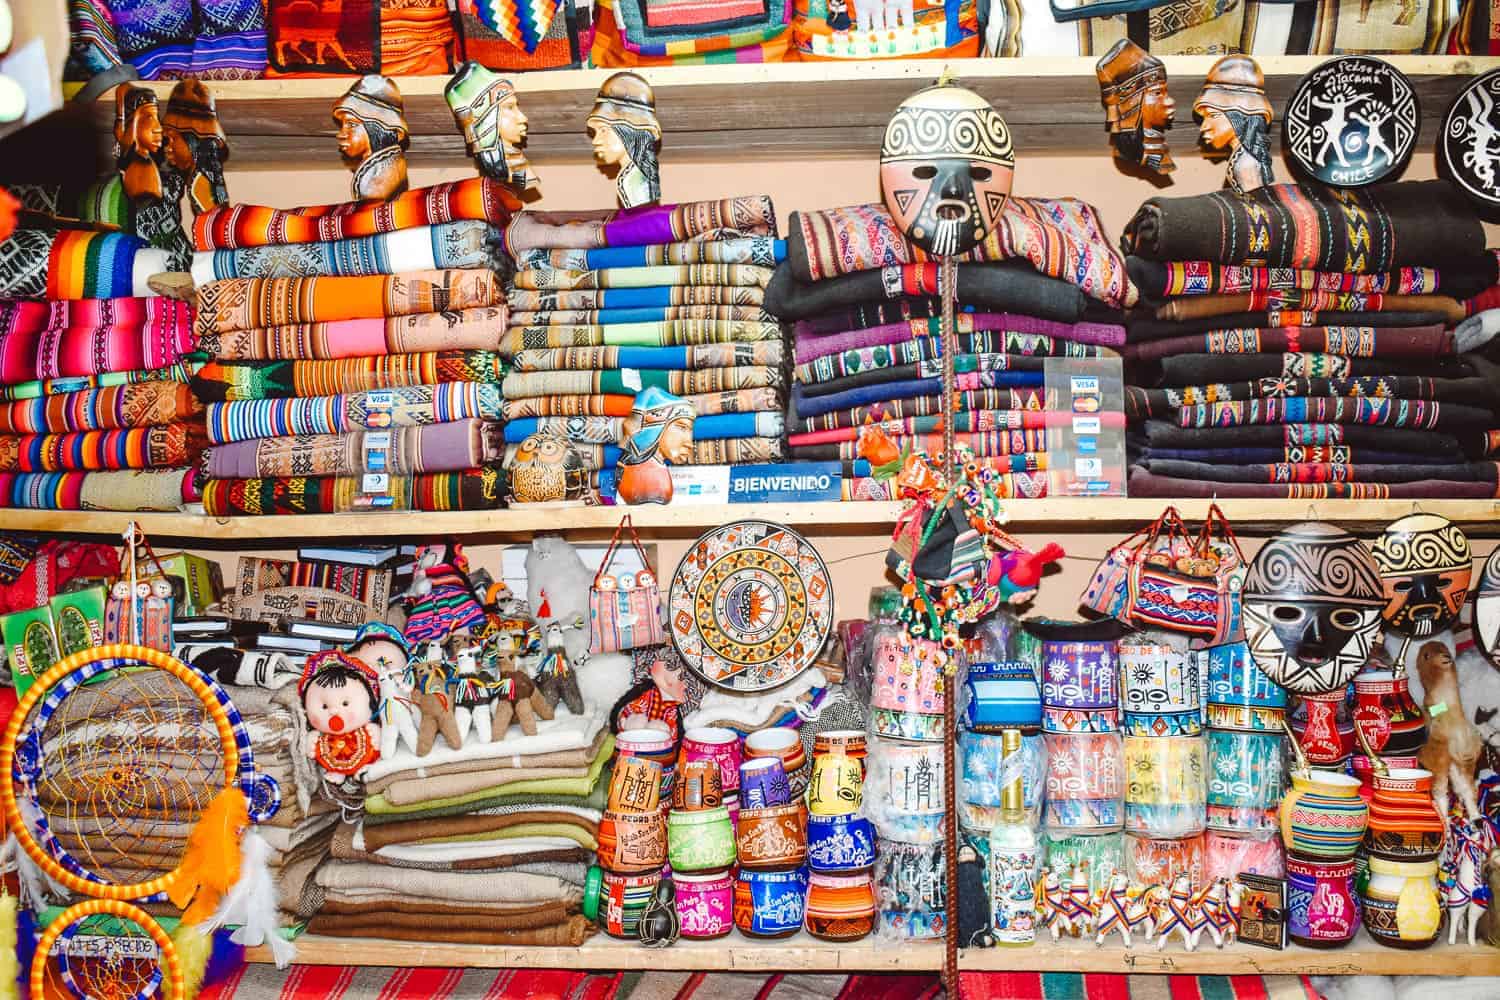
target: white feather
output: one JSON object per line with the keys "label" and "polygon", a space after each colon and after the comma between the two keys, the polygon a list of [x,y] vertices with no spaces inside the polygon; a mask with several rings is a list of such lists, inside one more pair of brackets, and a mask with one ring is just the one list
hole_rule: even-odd
{"label": "white feather", "polygon": [[276,890],[268,865],[271,847],[252,826],[244,835],[241,842],[241,877],[225,896],[214,914],[202,927],[206,934],[224,925],[238,925],[239,929],[232,934],[232,941],[248,946],[267,946],[278,969],[285,969],[295,956],[295,946],[280,935]]}

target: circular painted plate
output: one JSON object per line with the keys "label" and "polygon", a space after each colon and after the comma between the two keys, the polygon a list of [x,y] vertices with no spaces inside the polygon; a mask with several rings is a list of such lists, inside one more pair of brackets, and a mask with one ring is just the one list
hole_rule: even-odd
{"label": "circular painted plate", "polygon": [[1500,667],[1500,549],[1496,549],[1488,558],[1481,573],[1474,599],[1473,616],[1473,630],[1475,639],[1481,650],[1494,666]]}
{"label": "circular painted plate", "polygon": [[1406,76],[1385,61],[1367,56],[1344,56],[1327,61],[1302,77],[1294,91],[1284,114],[1285,145],[1294,163],[1307,175],[1333,187],[1362,187],[1387,179],[1403,170],[1412,153],[1419,131],[1419,107],[1415,92]]}
{"label": "circular painted plate", "polygon": [[768,522],[747,519],[707,531],[694,544],[677,566],[668,595],[668,620],[673,644],[689,667],[710,684],[735,691],[754,692],[777,687],[797,677],[812,664],[833,631],[833,600],[830,572],[815,548],[796,531]]}
{"label": "circular painted plate", "polygon": [[1483,205],[1500,206],[1500,70],[1495,70],[1472,79],[1457,96],[1445,115],[1438,149],[1449,175],[1468,196]]}

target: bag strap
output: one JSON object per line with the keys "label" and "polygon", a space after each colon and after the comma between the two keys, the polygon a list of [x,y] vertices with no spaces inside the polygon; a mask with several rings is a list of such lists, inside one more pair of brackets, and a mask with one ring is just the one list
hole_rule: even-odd
{"label": "bag strap", "polygon": [[1215,524],[1220,527],[1225,540],[1232,548],[1241,565],[1247,565],[1247,562],[1230,523],[1217,503],[1212,503],[1206,515],[1199,541],[1201,548],[1200,555],[1207,555],[1213,538]]}
{"label": "bag strap", "polygon": [[620,541],[621,532],[628,528],[630,541],[640,557],[642,568],[653,572],[648,559],[632,521],[632,516],[627,513],[622,517],[613,534],[608,548],[594,577],[594,582],[596,587],[600,578],[610,567]]}

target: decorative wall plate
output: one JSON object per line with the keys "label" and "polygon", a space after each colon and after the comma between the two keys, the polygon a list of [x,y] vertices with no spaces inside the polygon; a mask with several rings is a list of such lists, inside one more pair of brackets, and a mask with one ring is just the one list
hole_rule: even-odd
{"label": "decorative wall plate", "polygon": [[1445,115],[1438,149],[1451,178],[1468,196],[1484,205],[1500,206],[1500,69],[1476,77],[1457,95]]}
{"label": "decorative wall plate", "polygon": [[1500,667],[1500,549],[1496,549],[1488,558],[1481,573],[1474,601],[1473,616],[1473,628],[1475,639],[1481,650],[1494,666]]}
{"label": "decorative wall plate", "polygon": [[832,632],[833,598],[829,570],[814,547],[796,531],[769,522],[745,520],[712,529],[699,538],[677,566],[669,592],[668,617],[673,644],[689,667],[713,685],[741,692],[753,692],[781,686],[809,668]]}
{"label": "decorative wall plate", "polygon": [[1334,187],[1359,187],[1385,180],[1400,172],[1411,156],[1419,130],[1419,108],[1415,91],[1404,74],[1382,60],[1366,56],[1343,56],[1326,62],[1302,77],[1295,89],[1285,112],[1285,144],[1294,162],[1305,174]]}

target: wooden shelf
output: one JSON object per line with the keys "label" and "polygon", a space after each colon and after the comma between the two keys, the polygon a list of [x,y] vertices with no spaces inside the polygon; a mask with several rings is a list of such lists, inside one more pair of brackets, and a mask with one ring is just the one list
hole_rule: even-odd
{"label": "wooden shelf", "polygon": [[[875,155],[892,109],[910,93],[933,82],[945,66],[1001,109],[1012,128],[1019,153],[1107,148],[1094,57],[1041,57],[1018,59],[761,64],[641,69],[656,90],[666,157],[724,157]],[[209,81],[237,164],[306,164],[310,154],[336,164],[330,104],[351,85],[348,78]],[[589,158],[583,123],[600,84],[613,70],[567,70],[517,74],[514,78],[531,125],[527,153],[533,160]],[[1413,79],[1424,121],[1421,147],[1429,147],[1449,103],[1468,76],[1500,66],[1500,57],[1394,56],[1388,60]],[[399,77],[412,134],[412,158],[463,160],[463,143],[441,94],[446,77]],[[1178,113],[1169,141],[1180,155],[1197,146],[1190,108],[1214,56],[1165,56]],[[1281,109],[1299,77],[1327,59],[1319,56],[1260,57],[1271,102]],[[104,152],[112,141],[112,94],[73,112],[90,118]],[[173,83],[150,84],[165,98]]]}
{"label": "wooden shelf", "polygon": [[[668,949],[654,949],[597,935],[579,948],[454,945],[306,936],[297,939],[296,963],[422,967],[714,970],[744,972],[938,972],[942,966],[941,942],[895,943],[870,939],[842,945],[819,941],[803,933],[782,941],[756,942],[734,933],[726,938],[707,942],[680,941]],[[1290,947],[1282,952],[1238,944],[1219,951],[1210,942],[1190,953],[1175,942],[1162,951],[1139,944],[1127,951],[1115,941],[1098,948],[1084,941],[1041,942],[1030,948],[971,950],[961,953],[960,968],[966,971],[1051,971],[1123,973],[1391,975],[1500,976],[1500,950],[1480,944],[1473,948],[1440,944],[1419,952],[1384,948],[1362,933],[1348,948],[1324,951]],[[266,963],[270,956],[262,949],[250,949],[247,958]]]}
{"label": "wooden shelf", "polygon": [[[210,547],[230,547],[236,544],[330,538],[431,536],[435,535],[525,537],[544,530],[607,534],[612,531],[627,508],[604,506],[433,513],[361,513],[322,515],[247,517],[218,519],[199,514],[0,510],[0,530],[117,536],[132,518],[152,539],[208,542]],[[654,536],[693,536],[709,528],[742,519],[762,519],[828,534],[885,534],[901,510],[900,503],[826,502],[636,507],[629,510],[638,529]],[[1229,500],[1218,503],[1237,530],[1276,529],[1298,521],[1319,520],[1367,532],[1377,531],[1395,519],[1416,512],[1438,513],[1465,527],[1471,534],[1500,536],[1500,501],[1449,500],[1411,501]],[[1061,498],[1009,501],[1005,506],[1012,529],[1131,530],[1155,518],[1170,503],[1188,520],[1204,518],[1210,501],[1139,498]]]}

